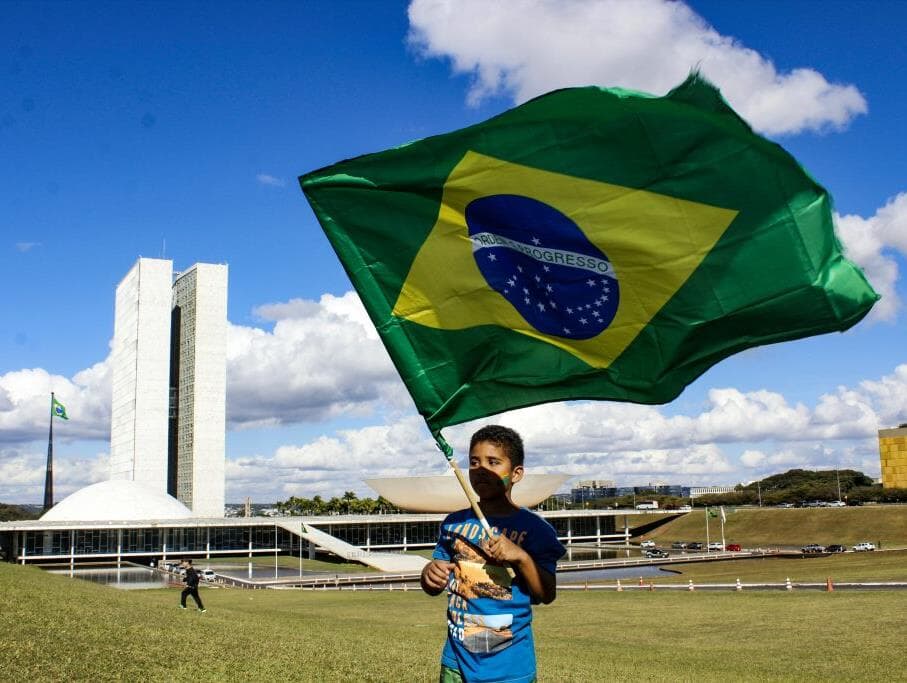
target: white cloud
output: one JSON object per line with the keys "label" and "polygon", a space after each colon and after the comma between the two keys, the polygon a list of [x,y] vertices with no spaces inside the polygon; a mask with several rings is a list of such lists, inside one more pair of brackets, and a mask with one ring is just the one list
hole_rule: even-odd
{"label": "white cloud", "polygon": [[78,439],[107,439],[109,435],[110,413],[110,382],[107,364],[103,361],[79,373],[71,379],[51,374],[42,369],[28,369],[9,372],[0,376],[0,444],[23,443],[47,434],[50,416],[50,393],[55,392],[56,398],[67,407],[69,421],[55,420],[55,439],[69,440]]}
{"label": "white cloud", "polygon": [[318,302],[298,300],[259,307],[255,313],[274,324],[271,333],[257,328],[230,326],[227,353],[228,377],[228,418],[233,428],[286,424],[324,420],[343,415],[350,416],[372,414],[378,408],[405,405],[403,387],[357,296],[350,292],[340,298],[325,294]]}
{"label": "white cloud", "polygon": [[[12,501],[39,504],[43,501],[46,464],[46,453],[35,449],[23,450],[12,448],[0,448],[0,501]],[[58,502],[78,489],[108,478],[109,462],[107,453],[98,453],[92,457],[69,457],[65,455],[65,449],[55,448],[54,467],[54,501]]]}
{"label": "white cloud", "polygon": [[[615,479],[623,484],[668,483],[700,484],[733,484],[795,467],[810,468],[851,467],[875,476],[879,470],[876,429],[907,421],[907,363],[886,376],[819,397],[814,407],[789,403],[779,394],[765,391],[745,392],[729,388],[712,390],[701,413],[668,417],[657,407],[605,402],[552,403],[518,410],[444,430],[462,464],[471,434],[481,423],[498,422],[515,427],[525,438],[529,471],[567,473],[579,478]],[[375,496],[362,481],[368,477],[439,474],[447,468],[420,418],[411,413],[382,425],[325,433],[304,443],[288,443],[268,453],[230,457],[227,462],[227,499],[237,501],[248,495],[259,501],[284,499],[292,495],[329,497],[350,489],[361,495]],[[0,500],[38,500],[43,482],[43,455],[36,449],[26,453],[7,447],[2,453]],[[82,457],[58,468],[58,477],[69,489],[106,477],[106,454],[93,461]]]}
{"label": "white cloud", "polygon": [[401,476],[444,472],[446,466],[420,418],[410,416],[388,425],[341,431],[333,436],[321,436],[307,444],[280,446],[271,456],[259,456],[228,461],[227,474],[227,498],[231,500],[255,492],[267,501],[277,497],[325,495],[329,497],[350,489],[370,498],[377,495],[363,484],[363,478],[371,476]]}
{"label": "white cloud", "polygon": [[21,253],[26,253],[38,247],[42,246],[42,242],[16,242],[16,249]]}
{"label": "white cloud", "polygon": [[898,264],[893,253],[899,251],[902,256],[907,256],[907,193],[901,193],[891,199],[869,219],[854,215],[836,216],[836,228],[848,257],[862,267],[872,285],[882,297],[870,313],[869,319],[891,321],[896,317],[901,305],[896,288],[899,272]]}
{"label": "white cloud", "polygon": [[[350,292],[341,297],[325,294],[318,302],[298,300],[259,307],[255,313],[274,326],[270,332],[260,328],[228,325],[227,356],[227,428],[236,429],[322,421],[341,416],[371,416],[379,410],[389,415],[411,409],[412,404],[357,296]],[[41,439],[47,433],[51,390],[67,408],[71,420],[64,422],[57,420],[56,439],[108,439],[110,426],[110,371],[108,358],[68,379],[39,368],[19,370],[0,375],[0,444],[25,443]]]}
{"label": "white cloud", "polygon": [[473,79],[468,98],[474,104],[491,95],[507,95],[520,102],[555,88],[590,85],[619,86],[661,94],[680,83],[694,67],[719,86],[733,107],[757,129],[770,135],[843,127],[868,108],[863,97],[854,85],[829,83],[818,71],[804,67],[780,72],[770,60],[728,36],[721,35],[684,3],[666,0],[596,0],[515,0],[489,3],[482,0],[413,0],[409,8],[410,42],[423,57],[449,58],[455,73],[469,74]]}
{"label": "white cloud", "polygon": [[[857,388],[839,387],[834,393],[820,397],[814,407],[789,404],[780,394],[764,391],[743,393],[735,389],[713,389],[704,410],[696,415],[666,416],[657,407],[605,402],[552,403],[518,410],[446,429],[445,435],[463,465],[470,434],[482,424],[501,423],[519,430],[527,446],[527,466],[530,472],[562,472],[580,479],[613,479],[623,484],[680,483],[697,485],[734,484],[792,468],[819,469],[854,468],[876,477],[879,469],[876,429],[907,420],[907,363],[879,380],[862,382]],[[324,435],[305,444],[281,446],[271,454],[242,459],[228,464],[228,491],[256,491],[263,501],[291,496],[336,495],[348,489],[369,497],[375,495],[361,481],[369,477],[438,474],[447,468],[420,418],[410,416],[384,426],[344,431],[333,436]]]}
{"label": "white cloud", "polygon": [[280,187],[286,187],[286,181],[280,178],[267,174],[261,173],[256,175],[256,179],[260,184],[269,186]]}

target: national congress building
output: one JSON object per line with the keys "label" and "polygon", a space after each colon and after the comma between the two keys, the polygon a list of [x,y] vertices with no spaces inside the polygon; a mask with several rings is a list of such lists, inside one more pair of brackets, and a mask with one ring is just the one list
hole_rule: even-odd
{"label": "national congress building", "polygon": [[174,273],[170,260],[140,258],[116,288],[115,323],[112,356],[112,401],[110,463],[112,480],[131,480],[173,496],[199,517],[223,517],[224,505],[227,265],[197,264],[180,273]]}

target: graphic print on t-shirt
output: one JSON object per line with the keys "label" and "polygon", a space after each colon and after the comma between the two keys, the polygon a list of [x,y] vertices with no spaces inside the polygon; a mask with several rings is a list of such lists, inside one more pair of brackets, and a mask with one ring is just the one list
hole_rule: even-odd
{"label": "graphic print on t-shirt", "polygon": [[476,653],[492,653],[502,650],[510,645],[513,635],[511,629],[513,618],[512,614],[478,615],[466,613],[464,617],[463,645],[470,651]]}
{"label": "graphic print on t-shirt", "polygon": [[511,579],[505,568],[499,565],[489,563],[486,557],[476,548],[462,539],[457,539],[453,545],[454,578],[457,582],[459,594],[466,598],[488,597],[500,600],[508,600],[512,599]]}

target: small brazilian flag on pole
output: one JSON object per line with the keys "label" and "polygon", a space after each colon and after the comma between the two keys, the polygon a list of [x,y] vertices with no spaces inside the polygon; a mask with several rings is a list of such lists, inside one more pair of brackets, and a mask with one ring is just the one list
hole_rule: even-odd
{"label": "small brazilian flag on pole", "polygon": [[714,363],[745,348],[849,328],[866,315],[878,297],[857,267],[845,259],[833,230],[829,196],[783,148],[756,135],[710,84],[695,73],[663,98],[622,89],[574,88],[551,92],[475,126],[350,160],[301,176],[300,185],[353,283],[418,408],[436,437],[442,427],[519,407],[566,399],[602,399],[648,403],[667,403]]}
{"label": "small brazilian flag on pole", "polygon": [[68,418],[65,407],[54,397],[52,400],[52,416],[56,416],[64,420],[68,420]]}

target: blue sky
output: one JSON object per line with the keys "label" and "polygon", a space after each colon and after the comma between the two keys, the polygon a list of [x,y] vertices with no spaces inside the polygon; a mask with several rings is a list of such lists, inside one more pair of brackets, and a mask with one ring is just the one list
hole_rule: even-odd
{"label": "blue sky", "polygon": [[[756,128],[785,146],[834,196],[840,238],[884,297],[869,318],[851,331],[749,351],[714,367],[669,406],[572,404],[537,407],[501,418],[524,431],[535,468],[621,482],[736,483],[793,467],[854,467],[879,476],[875,430],[907,421],[907,360],[903,311],[907,214],[907,50],[901,34],[907,19],[905,2],[775,2],[458,2],[208,3],[5,3],[0,35],[0,325],[0,501],[35,502],[41,500],[48,392],[55,390],[73,418],[56,429],[59,493],[105,478],[110,403],[107,365],[116,285],[139,256],[173,258],[176,270],[197,262],[229,263],[228,499],[276,500],[292,495],[368,493],[363,476],[440,472],[445,468],[350,290],[350,285],[296,184],[297,175],[336,161],[478,122],[546,90],[573,85],[617,85],[663,94],[697,64]],[[474,424],[451,430],[450,438],[460,449]]]}

